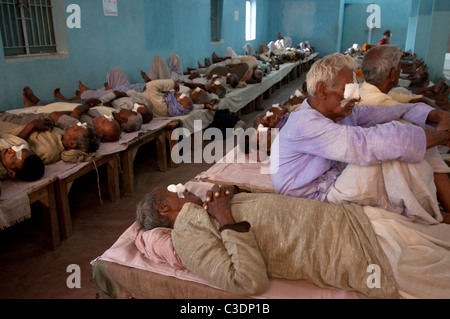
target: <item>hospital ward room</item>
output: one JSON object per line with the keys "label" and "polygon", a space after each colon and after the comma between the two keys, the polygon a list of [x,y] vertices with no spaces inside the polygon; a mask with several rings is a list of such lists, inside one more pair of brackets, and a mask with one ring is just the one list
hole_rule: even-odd
{"label": "hospital ward room", "polygon": [[446,0],[246,0],[132,0],[0,0],[0,297],[6,304],[13,300],[90,300],[89,305],[101,308],[100,300],[146,299],[153,306],[163,306],[167,316],[200,315],[264,315],[275,318],[297,311],[299,300],[335,300],[450,299],[450,2]]}

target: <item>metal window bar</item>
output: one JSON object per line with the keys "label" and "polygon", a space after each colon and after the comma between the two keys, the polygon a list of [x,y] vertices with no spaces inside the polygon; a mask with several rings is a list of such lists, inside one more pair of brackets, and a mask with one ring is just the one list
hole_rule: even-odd
{"label": "metal window bar", "polygon": [[0,0],[0,15],[2,31],[1,34],[3,41],[3,47],[5,56],[24,56],[40,54],[51,54],[56,52],[56,45],[54,31],[51,0]]}
{"label": "metal window bar", "polygon": [[220,40],[220,28],[219,11],[219,7],[220,5],[219,0],[212,0],[210,1],[211,7],[211,15],[210,19],[211,23],[211,40],[212,42],[216,42]]}

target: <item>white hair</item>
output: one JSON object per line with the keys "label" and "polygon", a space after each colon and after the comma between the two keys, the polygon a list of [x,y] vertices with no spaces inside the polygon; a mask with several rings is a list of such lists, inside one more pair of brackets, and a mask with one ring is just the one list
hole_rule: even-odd
{"label": "white hair", "polygon": [[323,82],[330,88],[334,87],[337,83],[337,74],[342,70],[349,70],[354,71],[355,67],[355,64],[353,60],[350,56],[339,53],[334,53],[323,58],[314,63],[307,75],[307,92],[310,97],[314,97],[316,92],[316,87],[319,82]]}
{"label": "white hair", "polygon": [[368,51],[362,63],[361,69],[363,73],[365,81],[371,84],[377,85],[381,83],[387,79],[392,69],[397,69],[401,59],[401,51],[399,47],[395,45],[384,45],[375,47]]}

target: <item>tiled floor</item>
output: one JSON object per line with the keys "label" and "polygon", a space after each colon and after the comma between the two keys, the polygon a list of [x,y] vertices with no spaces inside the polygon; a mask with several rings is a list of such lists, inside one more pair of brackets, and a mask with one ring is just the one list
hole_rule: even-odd
{"label": "tiled floor", "polygon": [[[165,187],[171,183],[186,182],[199,173],[209,168],[211,164],[183,164],[177,168],[170,168],[165,172],[157,171],[155,145],[151,143],[140,148],[135,160],[136,192],[135,196],[123,197],[116,203],[110,202],[106,191],[105,170],[99,169],[101,195],[104,204],[100,203],[96,172],[89,174],[75,181],[69,194],[73,227],[73,235],[62,243],[60,247],[53,252],[43,247],[44,240],[42,228],[42,220],[37,205],[33,207],[33,217],[29,220],[0,232],[0,299],[94,299],[98,288],[90,281],[91,273],[90,262],[107,250],[134,221],[136,205],[145,193],[159,186]],[[268,109],[272,104],[285,102],[303,84],[305,73],[300,78],[284,85],[273,93],[270,99],[264,100],[263,108]],[[68,288],[67,281],[70,274],[66,271],[69,265],[78,265],[81,270],[81,288]],[[249,127],[258,112],[241,116]]]}

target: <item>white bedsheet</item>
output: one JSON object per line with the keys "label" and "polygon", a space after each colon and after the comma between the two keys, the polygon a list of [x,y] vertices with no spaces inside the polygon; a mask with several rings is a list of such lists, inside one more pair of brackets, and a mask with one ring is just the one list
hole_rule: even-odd
{"label": "white bedsheet", "polygon": [[[4,229],[31,217],[30,206],[27,192],[32,188],[47,183],[47,181],[56,178],[62,180],[75,173],[87,165],[89,165],[89,162],[72,163],[68,163],[61,160],[55,163],[46,166],[44,176],[38,181],[28,183],[11,179],[2,181],[2,192],[0,198],[0,230]],[[122,133],[120,141],[112,143],[101,143],[97,153],[99,155],[107,155],[120,152],[126,150],[129,143],[141,134],[161,128],[168,124],[171,120],[163,120],[155,119],[149,123],[143,125],[140,131],[129,133]]]}

